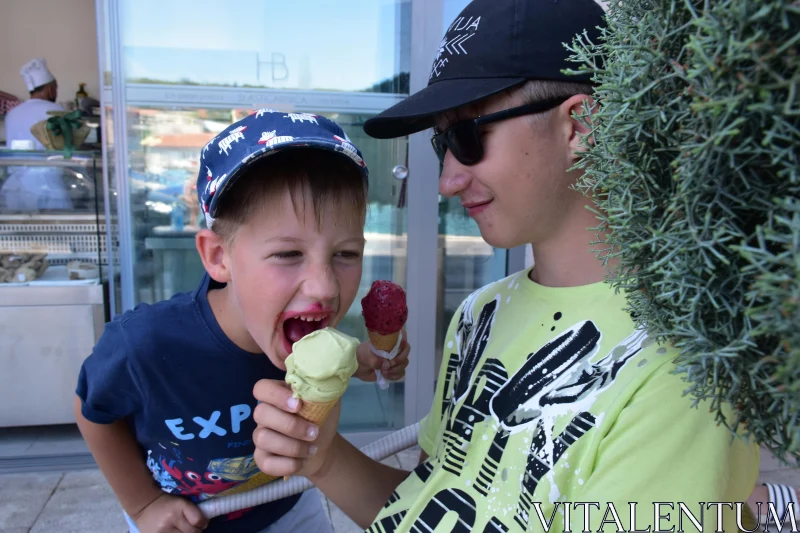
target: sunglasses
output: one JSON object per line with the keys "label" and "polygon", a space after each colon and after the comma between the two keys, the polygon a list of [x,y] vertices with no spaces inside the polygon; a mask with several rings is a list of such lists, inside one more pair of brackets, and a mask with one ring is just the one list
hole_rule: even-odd
{"label": "sunglasses", "polygon": [[552,109],[560,105],[568,99],[568,97],[561,97],[528,104],[471,119],[461,121],[453,125],[443,132],[434,134],[431,139],[432,146],[440,161],[443,165],[447,151],[450,150],[455,158],[463,165],[473,165],[477,163],[483,158],[484,150],[479,130],[479,126],[521,116],[544,112]]}

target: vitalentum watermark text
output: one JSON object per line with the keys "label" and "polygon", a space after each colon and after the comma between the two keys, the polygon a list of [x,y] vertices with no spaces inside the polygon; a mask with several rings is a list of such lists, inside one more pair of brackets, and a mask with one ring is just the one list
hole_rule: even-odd
{"label": "vitalentum watermark text", "polygon": [[[540,502],[534,502],[531,514],[535,516],[544,531],[571,533],[655,533],[716,532],[732,531],[735,525],[738,531],[749,533],[760,531],[798,532],[796,509],[793,502],[778,510],[773,502],[766,505],[758,504],[756,513],[751,513],[744,502],[701,502],[690,504],[683,502],[662,502],[644,504],[630,502],[622,517],[613,503],[585,502],[558,502],[547,517]],[[760,521],[757,526],[746,519],[749,514],[752,522]]]}

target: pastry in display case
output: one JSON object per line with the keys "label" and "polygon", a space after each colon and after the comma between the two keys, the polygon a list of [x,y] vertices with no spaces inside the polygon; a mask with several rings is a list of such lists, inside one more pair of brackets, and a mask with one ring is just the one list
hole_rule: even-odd
{"label": "pastry in display case", "polygon": [[41,253],[37,254],[13,253],[0,253],[0,283],[22,283],[36,280],[42,276],[49,266],[47,259],[47,254]]}

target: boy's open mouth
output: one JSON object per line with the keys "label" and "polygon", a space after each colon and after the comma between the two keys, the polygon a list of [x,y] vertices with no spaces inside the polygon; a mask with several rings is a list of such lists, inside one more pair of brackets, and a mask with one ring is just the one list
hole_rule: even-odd
{"label": "boy's open mouth", "polygon": [[284,347],[290,355],[292,352],[292,344],[305,336],[315,331],[326,328],[330,318],[330,313],[308,313],[287,318],[284,320],[282,325],[284,337]]}

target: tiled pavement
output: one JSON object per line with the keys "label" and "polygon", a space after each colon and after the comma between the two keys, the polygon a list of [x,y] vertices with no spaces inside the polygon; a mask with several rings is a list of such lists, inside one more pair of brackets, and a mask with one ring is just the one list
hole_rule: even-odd
{"label": "tiled pavement", "polygon": [[[98,469],[58,473],[25,473],[0,475],[0,533],[124,533],[128,531],[119,506],[111,490]],[[325,504],[336,533],[352,533],[362,531],[333,504],[325,500]],[[410,449],[384,461],[394,467],[410,469],[416,465],[419,457],[419,449]]]}
{"label": "tiled pavement", "polygon": [[[123,533],[127,531],[119,506],[106,482],[97,469],[58,473],[0,474],[0,533]],[[766,453],[762,453],[760,480],[789,484],[800,488],[800,469],[790,469],[781,465]],[[336,533],[353,533],[361,530],[330,502],[325,502]],[[420,451],[412,449],[387,459],[387,465],[411,469],[417,462]]]}

